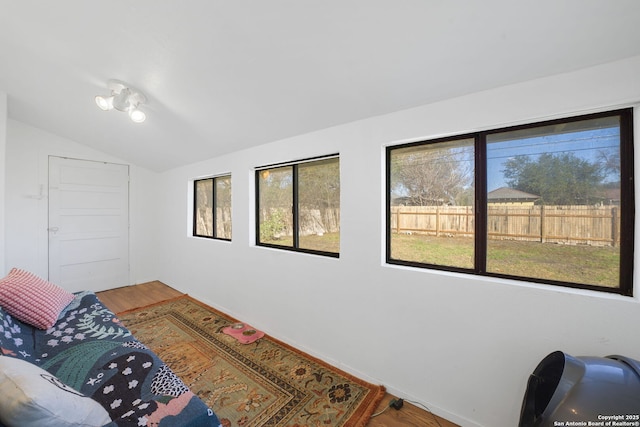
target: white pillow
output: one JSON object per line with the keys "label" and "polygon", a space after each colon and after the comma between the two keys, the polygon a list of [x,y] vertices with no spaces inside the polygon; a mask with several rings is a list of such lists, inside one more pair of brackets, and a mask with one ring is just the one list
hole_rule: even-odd
{"label": "white pillow", "polygon": [[67,386],[55,377],[39,367],[26,361],[12,357],[2,356],[0,360],[0,422],[9,427],[17,426],[24,427],[54,427],[72,426],[77,427],[102,426],[112,421],[107,412],[99,403]]}

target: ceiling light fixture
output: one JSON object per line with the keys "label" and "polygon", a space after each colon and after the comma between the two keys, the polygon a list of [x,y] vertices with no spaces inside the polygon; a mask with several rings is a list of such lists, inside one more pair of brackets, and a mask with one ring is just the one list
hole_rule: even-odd
{"label": "ceiling light fixture", "polygon": [[96,105],[105,112],[114,109],[127,113],[132,121],[136,123],[143,123],[146,119],[146,114],[137,107],[147,101],[146,97],[140,91],[121,81],[117,80],[108,80],[108,87],[111,91],[111,94],[107,96],[99,95],[95,97]]}

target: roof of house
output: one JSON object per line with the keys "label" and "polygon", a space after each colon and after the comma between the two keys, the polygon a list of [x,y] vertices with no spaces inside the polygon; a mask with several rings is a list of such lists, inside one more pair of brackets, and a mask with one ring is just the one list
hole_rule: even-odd
{"label": "roof of house", "polygon": [[488,192],[487,197],[489,201],[534,201],[540,198],[540,196],[529,193],[515,189],[507,187],[501,187],[492,191]]}

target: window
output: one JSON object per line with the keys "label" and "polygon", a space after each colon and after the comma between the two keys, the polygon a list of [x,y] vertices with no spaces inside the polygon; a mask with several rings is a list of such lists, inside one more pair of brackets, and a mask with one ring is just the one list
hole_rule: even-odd
{"label": "window", "polygon": [[408,144],[387,148],[387,263],[455,271],[631,295],[632,291],[634,216],[632,109],[615,111]]}
{"label": "window", "polygon": [[206,237],[224,240],[231,240],[231,175],[221,176],[198,180],[194,181],[194,212],[193,235],[200,237]]}
{"label": "window", "polygon": [[257,245],[337,257],[339,253],[340,243],[340,189],[339,158],[335,155],[326,157],[310,159],[293,163],[274,165],[256,169],[256,241]]}

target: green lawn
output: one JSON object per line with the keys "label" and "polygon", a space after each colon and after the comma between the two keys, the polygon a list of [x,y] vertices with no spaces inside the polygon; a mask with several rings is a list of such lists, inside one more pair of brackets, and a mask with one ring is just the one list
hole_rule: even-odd
{"label": "green lawn", "polygon": [[[553,280],[611,287],[618,287],[619,259],[619,248],[581,245],[572,245],[504,240],[489,240],[487,268],[488,272],[549,280]],[[473,269],[474,241],[470,238],[428,236],[415,234],[411,235],[392,234],[392,259]],[[339,253],[340,249],[339,233],[328,233],[321,236],[300,236],[300,248]],[[292,242],[291,236],[262,242],[291,248]]]}
{"label": "green lawn", "polygon": [[[326,233],[321,236],[316,235],[300,236],[300,243],[299,241],[300,248],[328,252],[340,253],[340,237],[339,233]],[[279,239],[272,239],[263,241],[262,243],[290,247],[294,244],[291,236],[287,236]]]}
{"label": "green lawn", "polygon": [[[489,240],[487,267],[489,272],[535,278],[588,284],[611,287],[618,287],[619,255],[619,248],[602,247],[502,240]],[[420,235],[404,235],[392,234],[392,259],[467,268],[473,268],[473,241],[469,238],[440,237]]]}

